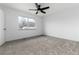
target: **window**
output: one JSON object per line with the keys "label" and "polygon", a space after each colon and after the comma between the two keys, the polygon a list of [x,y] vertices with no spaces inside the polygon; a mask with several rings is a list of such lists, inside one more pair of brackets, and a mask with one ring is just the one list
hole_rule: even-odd
{"label": "window", "polygon": [[19,28],[22,29],[35,29],[36,28],[36,24],[35,20],[30,18],[18,16]]}

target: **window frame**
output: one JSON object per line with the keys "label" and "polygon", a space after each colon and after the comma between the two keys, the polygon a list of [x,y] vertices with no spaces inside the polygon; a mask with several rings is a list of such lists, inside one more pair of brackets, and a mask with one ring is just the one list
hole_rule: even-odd
{"label": "window frame", "polygon": [[[20,30],[33,30],[36,29],[36,22],[35,19],[29,17],[18,16],[18,26]],[[22,25],[23,26],[22,28],[20,27],[21,26],[21,23],[24,24],[21,22],[22,20],[23,22],[26,21],[26,20],[24,20],[26,18],[28,22],[26,22],[27,23],[27,26],[24,26]],[[30,24],[29,23],[31,22],[34,23],[34,27],[29,27]],[[23,19],[23,20],[22,19]],[[31,21],[32,20],[32,21]]]}

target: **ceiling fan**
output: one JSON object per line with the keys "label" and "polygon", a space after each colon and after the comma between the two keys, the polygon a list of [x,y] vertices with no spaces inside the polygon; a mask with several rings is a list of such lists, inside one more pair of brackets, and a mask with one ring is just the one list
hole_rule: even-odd
{"label": "ceiling fan", "polygon": [[49,6],[41,8],[41,5],[37,3],[35,3],[36,9],[28,9],[31,10],[36,11],[36,13],[37,15],[39,10],[41,13],[47,14],[46,13],[44,10],[51,8]]}

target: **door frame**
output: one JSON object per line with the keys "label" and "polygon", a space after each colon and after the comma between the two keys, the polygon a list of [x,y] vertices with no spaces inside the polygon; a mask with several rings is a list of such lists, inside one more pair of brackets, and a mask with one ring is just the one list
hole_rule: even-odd
{"label": "door frame", "polygon": [[4,30],[1,32],[1,36],[4,38],[2,39],[0,39],[0,46],[5,43],[5,32],[4,28],[5,26],[4,15],[4,11],[0,8],[1,20],[3,24],[2,23],[1,27],[2,25],[1,30]]}

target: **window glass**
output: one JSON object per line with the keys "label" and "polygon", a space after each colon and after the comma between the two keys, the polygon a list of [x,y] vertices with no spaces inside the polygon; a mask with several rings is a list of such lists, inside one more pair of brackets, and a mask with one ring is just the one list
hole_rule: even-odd
{"label": "window glass", "polygon": [[36,23],[34,19],[24,17],[18,16],[18,21],[20,30],[21,29],[35,29],[36,27]]}

